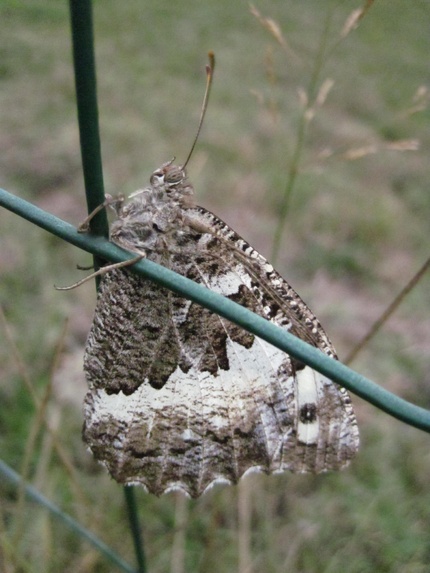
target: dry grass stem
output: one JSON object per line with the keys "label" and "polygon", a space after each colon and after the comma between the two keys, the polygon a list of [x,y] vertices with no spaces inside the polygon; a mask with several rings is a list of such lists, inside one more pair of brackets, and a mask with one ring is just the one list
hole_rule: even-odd
{"label": "dry grass stem", "polygon": [[357,28],[360,22],[369,10],[373,4],[375,0],[366,0],[362,8],[357,9],[353,10],[347,18],[341,31],[340,35],[342,39],[346,37],[349,33]]}

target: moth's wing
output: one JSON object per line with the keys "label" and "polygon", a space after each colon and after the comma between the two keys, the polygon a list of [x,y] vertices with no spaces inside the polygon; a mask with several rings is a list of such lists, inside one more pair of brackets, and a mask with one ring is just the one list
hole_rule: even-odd
{"label": "moth's wing", "polygon": [[[175,332],[175,323],[181,313],[176,295],[143,278],[124,270],[114,270],[103,277],[99,290],[94,320],[88,337],[84,360],[84,368],[89,385],[84,405],[84,421],[83,436],[96,458],[103,463],[116,481],[128,484],[139,483],[152,493],[160,495],[177,484],[192,497],[199,495],[198,479],[201,463],[203,438],[199,437],[202,420],[202,404],[198,374],[186,376],[185,372],[190,370],[187,358],[180,347]],[[178,364],[183,360],[182,369]]]}
{"label": "moth's wing", "polygon": [[[229,322],[190,302],[127,271],[113,271],[103,278],[94,322],[87,344],[85,366],[90,388],[86,398],[84,436],[96,457],[102,461],[116,480],[122,483],[140,483],[157,495],[177,487],[195,498],[216,481],[236,482],[248,469],[270,473],[286,470],[316,472],[341,468],[349,462],[358,447],[358,431],[349,398],[345,391],[308,367],[292,362],[287,355]],[[269,266],[250,246],[245,247],[227,226],[208,212],[198,208],[187,213],[196,217],[196,224],[178,237],[165,261],[174,270],[228,296],[283,327],[297,332],[330,355],[335,353],[319,324],[301,300],[277,274],[271,274],[272,286],[267,285]],[[316,325],[303,327],[308,318]]]}
{"label": "moth's wing", "polygon": [[[262,400],[261,404],[271,404],[268,387],[274,389],[281,388],[280,398],[285,407],[280,409],[273,422],[276,433],[280,424],[282,436],[278,459],[273,452],[269,453],[270,458],[269,471],[285,470],[318,472],[333,469],[339,469],[347,465],[358,449],[359,442],[358,429],[350,398],[346,390],[312,369],[292,359],[288,355],[256,337],[248,353],[239,347],[239,362],[246,360],[247,355],[261,356],[254,364],[254,368],[259,371]],[[208,287],[225,295],[297,336],[335,359],[336,352],[317,318],[293,289],[261,255],[221,220],[205,209],[198,207],[187,211],[187,221],[195,230],[204,232],[197,245],[205,254],[194,258],[199,263],[201,280]],[[226,320],[220,319],[222,323],[231,325]],[[287,428],[293,419],[293,427]],[[261,419],[265,419],[262,411]]]}
{"label": "moth's wing", "polygon": [[318,348],[330,356],[336,358],[336,353],[329,339],[319,321],[296,292],[261,254],[252,247],[237,233],[224,222],[209,211],[201,207],[197,207],[187,211],[189,223],[213,236],[207,248],[216,247],[216,238],[224,245],[220,250],[224,253],[231,252],[231,258],[244,266],[252,281],[253,292],[266,311],[264,316],[276,324],[281,326],[290,325],[289,331],[301,339]]}

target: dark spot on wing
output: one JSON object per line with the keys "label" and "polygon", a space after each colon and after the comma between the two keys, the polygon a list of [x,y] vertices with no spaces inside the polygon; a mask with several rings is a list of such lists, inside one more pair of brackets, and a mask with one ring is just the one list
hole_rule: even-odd
{"label": "dark spot on wing", "polygon": [[299,416],[300,422],[301,422],[305,424],[311,423],[315,421],[317,417],[317,408],[315,404],[313,403],[305,403],[300,409]]}

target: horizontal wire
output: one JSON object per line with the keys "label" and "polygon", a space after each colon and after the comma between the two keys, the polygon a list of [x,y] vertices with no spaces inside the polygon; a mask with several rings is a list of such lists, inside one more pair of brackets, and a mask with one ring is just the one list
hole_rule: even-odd
{"label": "horizontal wire", "polygon": [[[410,425],[430,433],[430,411],[412,404],[388,391],[336,360],[329,357],[322,352],[249,310],[213,291],[151,261],[144,259],[128,268],[134,272],[193,301],[226,318],[313,368],[385,412]],[[0,188],[0,205],[66,241],[90,253],[113,263],[135,258],[135,254],[128,253],[103,237],[78,233],[76,228],[51,214],[20,198]]]}

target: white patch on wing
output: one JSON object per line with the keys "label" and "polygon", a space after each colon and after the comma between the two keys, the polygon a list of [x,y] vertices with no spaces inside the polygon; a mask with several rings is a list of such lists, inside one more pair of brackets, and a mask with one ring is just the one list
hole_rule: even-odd
{"label": "white patch on wing", "polygon": [[[316,444],[318,440],[319,430],[318,407],[318,377],[322,376],[308,366],[296,373],[297,389],[297,398],[299,419],[297,425],[297,436],[299,441],[306,444]],[[300,413],[302,408],[308,406],[315,406],[316,415],[313,421],[304,422],[300,418]]]}
{"label": "white patch on wing", "polygon": [[[277,375],[279,366],[285,361],[285,354],[275,347],[256,337],[251,347],[247,349],[237,343],[230,340],[226,343],[232,380],[237,392],[236,396],[230,396],[230,412],[236,412],[236,425],[245,431],[251,426],[260,427],[269,459],[274,466],[279,463],[285,431],[285,412],[288,408],[294,417],[294,413],[290,410],[296,408],[294,403],[286,404],[286,396]],[[254,466],[255,471],[260,471],[260,466]]]}
{"label": "white patch on wing", "polygon": [[219,275],[205,276],[205,281],[208,287],[209,288],[214,291],[225,296],[233,295],[239,292],[240,287],[245,284],[250,289],[251,282],[251,278],[248,273],[245,273],[243,268],[238,262],[234,271],[223,272]]}

